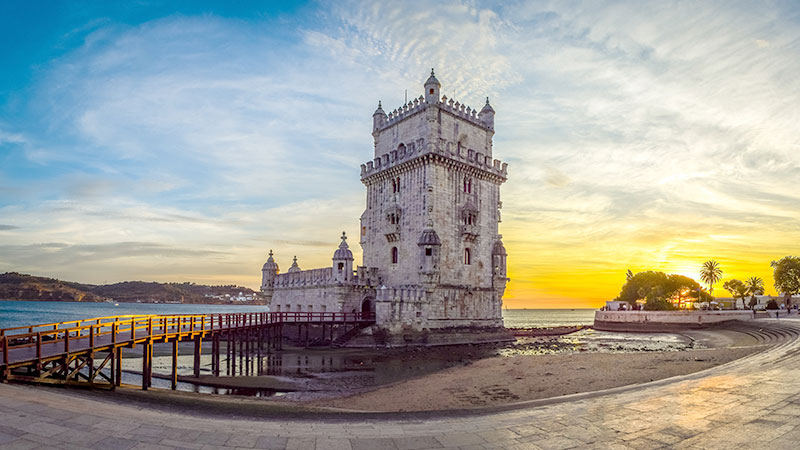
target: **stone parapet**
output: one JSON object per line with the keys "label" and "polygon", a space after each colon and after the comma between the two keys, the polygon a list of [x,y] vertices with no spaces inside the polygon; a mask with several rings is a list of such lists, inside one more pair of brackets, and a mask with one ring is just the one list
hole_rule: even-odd
{"label": "stone parapet", "polygon": [[732,321],[747,321],[753,319],[753,313],[747,309],[739,311],[595,311],[594,328],[599,330],[614,331],[669,331],[682,328],[700,328]]}
{"label": "stone parapet", "polygon": [[501,161],[471,149],[462,149],[450,142],[444,141],[439,148],[424,150],[419,146],[420,151],[406,151],[404,155],[395,150],[380,157],[361,165],[361,179],[364,184],[370,179],[393,168],[401,169],[406,166],[424,162],[428,158],[451,164],[462,164],[468,168],[475,169],[497,177],[504,181],[507,177],[507,163]]}
{"label": "stone parapet", "polygon": [[277,289],[308,286],[317,286],[334,284],[335,278],[331,267],[320,268],[287,273],[282,273],[275,276],[273,287]]}

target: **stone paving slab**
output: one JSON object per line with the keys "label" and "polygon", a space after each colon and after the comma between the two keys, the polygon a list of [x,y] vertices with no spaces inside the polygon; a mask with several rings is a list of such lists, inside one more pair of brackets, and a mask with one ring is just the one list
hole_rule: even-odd
{"label": "stone paving slab", "polygon": [[[345,415],[335,420],[282,419],[273,417],[239,418],[180,413],[169,409],[156,409],[77,395],[73,391],[45,389],[24,385],[0,385],[0,449],[58,448],[131,449],[236,449],[354,450],[493,449],[533,450],[584,448],[627,449],[676,448],[732,449],[743,448],[797,449],[800,441],[800,387],[795,381],[800,369],[800,340],[785,341],[765,351],[701,373],[610,392],[576,397],[571,401],[470,415],[440,414],[421,417],[399,414],[395,418]],[[791,323],[800,330],[800,321],[781,320],[781,327]]]}

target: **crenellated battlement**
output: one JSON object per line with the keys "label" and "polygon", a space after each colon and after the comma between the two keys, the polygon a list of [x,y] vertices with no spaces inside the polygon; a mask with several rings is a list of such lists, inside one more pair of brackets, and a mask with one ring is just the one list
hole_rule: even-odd
{"label": "crenellated battlement", "polygon": [[450,113],[475,125],[485,129],[493,129],[493,125],[488,124],[485,122],[478,116],[479,110],[470,107],[453,99],[449,99],[443,95],[441,101],[436,105],[441,109],[446,112]]}
{"label": "crenellated battlement", "polygon": [[423,95],[408,102],[408,104],[403,105],[388,113],[385,120],[382,125],[377,128],[378,131],[388,128],[403,120],[427,109],[428,105]]}
{"label": "crenellated battlement", "polygon": [[308,287],[328,285],[335,283],[335,279],[332,266],[331,267],[321,268],[276,274],[273,287],[277,289],[283,288],[304,287]]}
{"label": "crenellated battlement", "polygon": [[461,147],[455,142],[441,139],[437,146],[432,145],[424,146],[424,139],[419,139],[417,143],[409,143],[401,145],[401,150],[394,150],[361,165],[361,175],[362,181],[369,177],[386,170],[428,154],[433,154],[442,156],[455,161],[461,162],[469,166],[492,173],[505,179],[507,175],[507,168],[508,164],[477,151]]}
{"label": "crenellated battlement", "polygon": [[375,127],[375,131],[382,131],[400,122],[425,110],[431,106],[438,107],[443,111],[454,115],[475,125],[484,129],[493,129],[493,125],[486,123],[478,116],[479,110],[470,107],[463,103],[449,99],[445,96],[434,102],[427,102],[423,96],[420,96],[388,113],[383,121]]}

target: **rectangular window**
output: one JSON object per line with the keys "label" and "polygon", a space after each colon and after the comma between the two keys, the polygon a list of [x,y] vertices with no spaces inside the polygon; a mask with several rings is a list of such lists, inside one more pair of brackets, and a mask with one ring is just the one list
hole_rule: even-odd
{"label": "rectangular window", "polygon": [[425,251],[426,256],[432,256],[432,249],[430,248],[426,248]]}

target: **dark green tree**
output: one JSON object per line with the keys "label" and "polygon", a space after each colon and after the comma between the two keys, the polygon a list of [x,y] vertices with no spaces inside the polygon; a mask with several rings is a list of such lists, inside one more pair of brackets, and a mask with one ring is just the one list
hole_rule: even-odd
{"label": "dark green tree", "polygon": [[748,294],[748,290],[746,285],[740,280],[736,279],[732,279],[723,283],[723,288],[731,293],[734,299],[741,299],[743,307],[743,309],[746,309],[745,299]]}
{"label": "dark green tree", "polygon": [[708,294],[703,291],[698,283],[690,278],[679,275],[667,275],[663,272],[653,271],[646,271],[635,274],[627,280],[616,300],[625,301],[632,305],[641,300],[645,300],[645,310],[665,310],[674,309],[674,304],[682,305],[686,301],[694,301],[707,299]]}
{"label": "dark green tree", "polygon": [[791,296],[800,294],[800,257],[787,256],[777,261],[770,263],[774,270],[773,276],[774,280],[774,285],[777,291],[784,294],[787,298]]}

